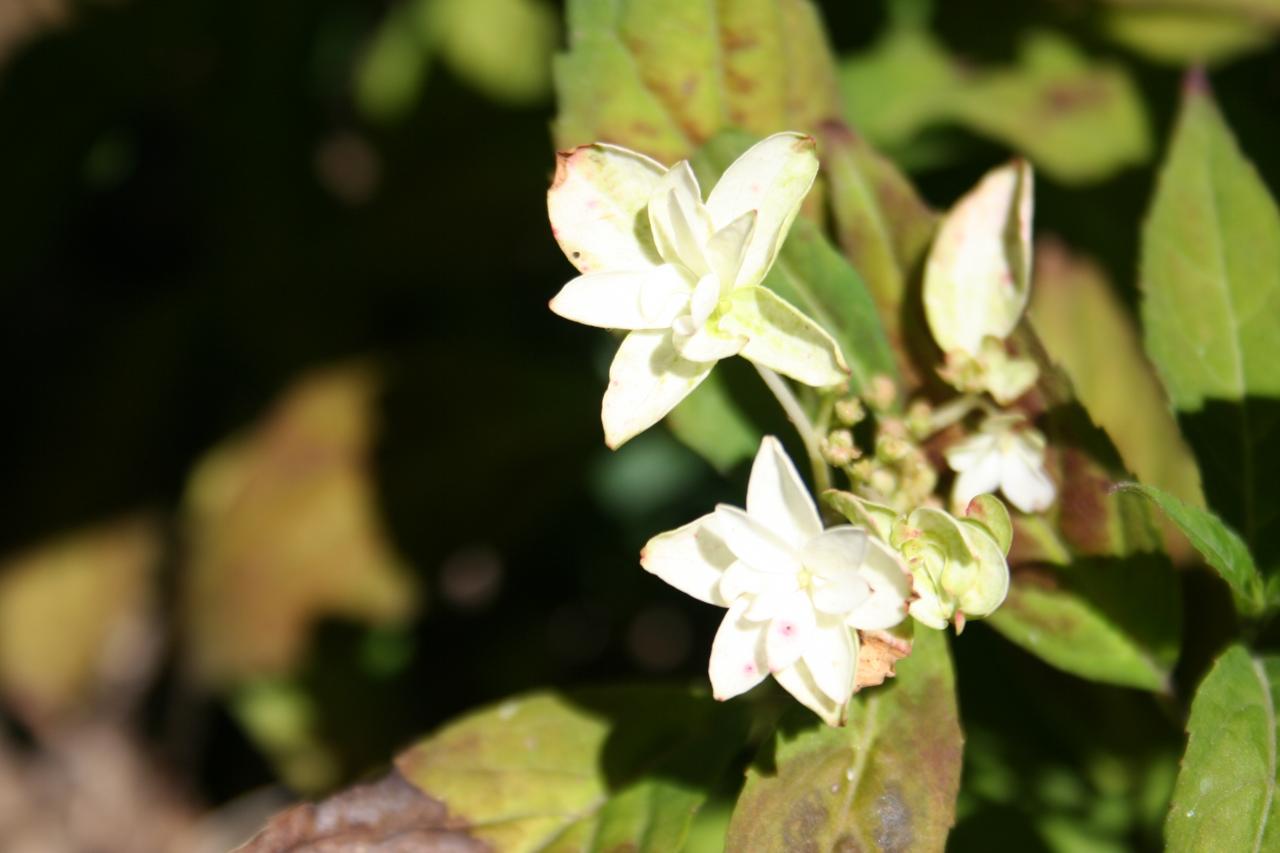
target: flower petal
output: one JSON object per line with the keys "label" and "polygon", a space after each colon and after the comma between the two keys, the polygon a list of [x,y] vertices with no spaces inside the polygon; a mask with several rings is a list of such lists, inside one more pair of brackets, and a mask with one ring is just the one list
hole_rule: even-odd
{"label": "flower petal", "polygon": [[642,550],[640,560],[643,568],[683,592],[702,601],[724,607],[730,603],[719,592],[725,571],[737,561],[724,542],[715,532],[714,514],[708,514],[675,530],[663,533],[651,538]]}
{"label": "flower petal", "polygon": [[741,354],[748,359],[813,387],[825,387],[838,384],[848,377],[849,371],[839,347],[825,330],[783,299],[764,287],[743,287],[731,292],[729,309],[721,320],[721,328],[730,333],[747,337],[747,343]]}
{"label": "flower petal", "polygon": [[687,161],[680,161],[668,171],[655,188],[648,206],[649,219],[656,245],[663,258],[669,262],[683,264],[700,277],[710,271],[702,248],[711,236],[711,225],[701,198],[701,193],[695,176]]}
{"label": "flower petal", "polygon": [[810,137],[792,132],[783,132],[771,136],[752,146],[728,168],[710,194],[706,205],[714,228],[720,229],[752,210],[758,211],[756,225],[739,268],[735,286],[758,285],[772,265],[775,257],[816,176],[819,167],[815,141]]}
{"label": "flower petal", "polygon": [[797,575],[758,572],[752,571],[761,579],[752,598],[752,602],[745,614],[746,618],[753,621],[768,621],[774,619],[788,603],[793,595],[800,591]]}
{"label": "flower petal", "polygon": [[745,255],[745,251],[754,232],[757,215],[756,210],[749,210],[714,233],[707,245],[706,256],[712,271],[722,283],[730,287],[734,284]]}
{"label": "flower petal", "polygon": [[865,630],[882,630],[899,624],[907,614],[907,602],[912,592],[912,582],[899,557],[891,548],[878,540],[871,538],[859,574],[870,586],[871,594],[849,614],[845,621],[849,626]]}
{"label": "flower petal", "polygon": [[856,642],[853,631],[838,619],[827,617],[820,620],[814,628],[810,641],[803,655],[803,660],[812,675],[815,684],[821,692],[837,704],[847,703],[852,694],[856,663]]}
{"label": "flower petal", "polygon": [[[680,326],[674,327],[673,345],[682,357],[695,362],[713,362],[738,354],[746,343],[745,338],[720,335],[705,326],[695,328],[691,334],[682,334],[686,330]],[[686,320],[685,316],[678,320]]]}
{"label": "flower petal", "polygon": [[717,306],[720,299],[721,289],[719,278],[713,274],[707,274],[698,280],[689,303],[690,318],[695,327],[700,328],[705,325]]}
{"label": "flower petal", "polygon": [[815,609],[824,614],[843,617],[864,604],[871,594],[871,590],[867,582],[855,570],[851,570],[829,579],[819,579],[812,590],[811,595]]}
{"label": "flower petal", "polygon": [[949,467],[958,472],[969,470],[976,466],[986,457],[996,452],[997,446],[997,436],[987,432],[979,432],[956,442],[946,449],[944,455]]}
{"label": "flower petal", "polygon": [[662,165],[639,153],[613,145],[593,144],[558,154],[556,174],[548,194],[548,210],[554,235],[566,256],[582,273],[642,269],[660,264],[661,259],[644,224],[645,207],[666,171]]}
{"label": "flower petal", "polygon": [[976,459],[972,466],[958,474],[954,483],[952,493],[953,507],[963,507],[978,494],[993,493],[1000,487],[1004,465],[1002,456],[998,450],[994,449],[985,455]]}
{"label": "flower petal", "polygon": [[748,487],[746,504],[747,513],[797,550],[822,532],[822,525],[815,503],[794,465],[776,437],[765,436],[753,461]]}
{"label": "flower petal", "polygon": [[845,724],[847,713],[847,702],[843,703],[833,702],[817,685],[813,675],[803,659],[787,669],[774,674],[775,680],[800,703],[814,712],[829,726],[841,726]]}
{"label": "flower petal", "polygon": [[795,574],[801,567],[798,552],[761,523],[741,509],[723,504],[716,506],[717,529],[736,557],[758,571],[775,574]]}
{"label": "flower petal", "polygon": [[774,577],[757,571],[740,560],[735,560],[724,572],[719,582],[718,594],[725,601],[732,602],[743,596],[754,596],[763,586],[765,578]]}
{"label": "flower petal", "polygon": [[609,329],[666,329],[688,304],[690,290],[687,282],[678,270],[668,263],[660,266],[636,271],[598,272],[580,276],[569,281],[551,301],[548,307],[559,316],[580,323]]}
{"label": "flower petal", "polygon": [[610,367],[609,385],[603,399],[602,418],[607,446],[615,449],[636,435],[659,421],[700,384],[714,366],[714,362],[694,362],[684,358],[677,352],[672,342],[671,331],[632,331],[624,338]]}
{"label": "flower petal", "polygon": [[807,569],[823,578],[836,578],[859,570],[868,548],[868,535],[866,531],[847,524],[827,529],[806,543],[801,553],[802,562]]}
{"label": "flower petal", "polygon": [[748,601],[740,599],[731,606],[723,619],[713,642],[710,659],[709,674],[715,700],[723,701],[746,692],[765,678],[768,673],[764,652],[764,624],[749,622],[741,618]]}
{"label": "flower petal", "polygon": [[1027,432],[1017,436],[1004,460],[1001,482],[1001,489],[1012,504],[1024,513],[1038,512],[1048,508],[1056,498],[1056,487],[1045,471],[1043,445],[1037,441],[1039,434]]}
{"label": "flower petal", "polygon": [[985,337],[1006,338],[1020,319],[1029,295],[1031,261],[1032,173],[1026,162],[1020,160],[990,171],[946,216],[936,235],[926,264],[922,299],[929,328],[943,352],[961,351],[976,356]]}
{"label": "flower petal", "polygon": [[767,661],[772,672],[777,672],[793,664],[805,651],[813,640],[816,621],[815,614],[807,593],[796,590],[780,602],[775,614],[768,624],[765,647]]}

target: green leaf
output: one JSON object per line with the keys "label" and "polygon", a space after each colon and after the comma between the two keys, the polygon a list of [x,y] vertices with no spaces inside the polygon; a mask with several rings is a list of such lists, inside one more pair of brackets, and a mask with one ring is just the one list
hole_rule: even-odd
{"label": "green leaf", "polygon": [[1244,542],[1212,512],[1185,503],[1173,495],[1158,488],[1136,484],[1123,484],[1121,490],[1144,495],[1154,503],[1175,523],[1210,566],[1214,568],[1230,586],[1239,612],[1242,616],[1251,617],[1259,615],[1265,607],[1265,596],[1262,579]]}
{"label": "green leaf", "polygon": [[867,134],[875,144],[892,151],[913,142],[926,128],[954,123],[1001,142],[1031,159],[1037,167],[1065,182],[1097,181],[1127,166],[1145,161],[1151,152],[1146,116],[1137,89],[1120,65],[1098,62],[1082,54],[1068,41],[1049,31],[1032,31],[1024,38],[1016,65],[977,70],[952,58],[927,32],[910,26],[891,29],[868,51],[845,61],[840,70],[846,113],[855,128]]}
{"label": "green leaf", "polygon": [[1270,44],[1280,26],[1280,19],[1262,24],[1254,14],[1245,14],[1239,9],[1224,9],[1218,0],[1213,0],[1197,9],[1185,0],[1176,0],[1163,6],[1155,4],[1108,10],[1101,18],[1102,31],[1119,43],[1150,59],[1173,65],[1213,64],[1232,59]]}
{"label": "green leaf", "polygon": [[845,728],[781,728],[774,743],[752,768],[733,815],[726,844],[727,850],[777,851],[781,853],[803,849],[925,851],[942,849],[955,817],[955,802],[959,787],[962,744],[954,690],[954,677],[944,634],[923,629],[916,634],[912,654],[898,663],[895,680],[860,693],[851,705],[849,723]]}
{"label": "green leaf", "polygon": [[401,774],[427,794],[446,803],[453,818],[464,821],[473,835],[503,851],[603,851],[621,849],[659,853],[681,849],[692,819],[746,735],[740,704],[719,704],[707,697],[676,688],[631,687],[582,690],[564,694],[532,693],[465,716],[401,755],[396,762]]}
{"label": "green leaf", "polygon": [[435,0],[432,4],[432,23],[440,55],[458,77],[495,100],[516,104],[535,103],[545,98],[551,86],[551,59],[557,43],[559,23],[555,10],[547,0]]}
{"label": "green leaf", "polygon": [[354,94],[356,103],[366,117],[381,121],[399,120],[412,110],[425,83],[432,52],[432,36],[430,30],[430,6],[422,0],[400,4],[392,9],[373,35],[357,65],[354,77]]}
{"label": "green leaf", "polygon": [[753,457],[758,447],[763,434],[734,402],[724,382],[722,368],[713,372],[667,416],[666,423],[678,439],[705,459],[720,473],[725,474],[740,463]]}
{"label": "green leaf", "polygon": [[1181,113],[1159,179],[1143,235],[1141,281],[1145,342],[1199,460],[1208,504],[1245,539],[1264,568],[1272,565],[1280,547],[1280,499],[1269,476],[1280,468],[1280,449],[1275,436],[1280,423],[1280,255],[1280,212],[1251,164],[1242,155],[1215,104],[1202,76],[1193,73],[1187,79]]}
{"label": "green leaf", "polygon": [[1277,766],[1277,705],[1280,701],[1280,657],[1251,657],[1243,646],[1232,646],[1219,658],[1196,692],[1187,727],[1189,739],[1164,829],[1168,851],[1259,851],[1280,849],[1280,798],[1276,797],[1280,778]]}
{"label": "green leaf", "polygon": [[1169,692],[1171,672],[1178,656],[1181,622],[1181,612],[1176,576],[1167,560],[1157,555],[1119,559],[1080,560],[1060,570],[1023,570],[1015,572],[1009,594],[1002,606],[985,620],[1005,637],[1055,667],[1087,679],[1160,692]]}
{"label": "green leaf", "polygon": [[684,0],[570,0],[568,5],[569,47],[554,62],[554,78],[560,106],[553,133],[560,148],[603,140],[640,150],[667,164],[690,156],[697,147],[723,128],[738,127],[760,136],[783,130],[815,131],[823,120],[839,115],[839,101],[834,65],[817,12],[808,0],[725,0],[719,3],[689,3]]}
{"label": "green leaf", "polygon": [[1050,360],[1070,379],[1073,392],[1091,418],[1109,436],[1127,469],[1143,482],[1160,487],[1193,504],[1202,504],[1198,469],[1169,409],[1163,388],[1141,346],[1135,324],[1111,288],[1102,270],[1088,259],[1073,254],[1058,241],[1040,241],[1035,250],[1035,280],[1028,317]]}
{"label": "green leaf", "polygon": [[838,243],[866,283],[887,337],[905,365],[907,351],[917,339],[928,340],[922,314],[912,322],[904,320],[903,301],[933,239],[937,217],[920,198],[909,181],[862,137],[838,122],[826,124],[820,138],[819,153],[830,188],[830,201]]}

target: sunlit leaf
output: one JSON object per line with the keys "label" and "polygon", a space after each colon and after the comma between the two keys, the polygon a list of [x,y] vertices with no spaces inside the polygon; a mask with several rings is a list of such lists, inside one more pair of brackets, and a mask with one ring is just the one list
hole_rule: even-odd
{"label": "sunlit leaf", "polygon": [[952,666],[943,633],[918,630],[911,656],[897,663],[898,676],[888,684],[859,693],[851,705],[847,727],[780,728],[776,743],[760,757],[750,771],[732,819],[725,849],[786,852],[804,849],[941,851],[954,820],[961,761],[962,737],[957,716]]}
{"label": "sunlit leaf", "polygon": [[1056,530],[1046,523],[1041,530],[1024,520],[1018,524],[1013,552],[1025,551],[1030,559],[1011,560],[1015,568],[1007,600],[987,621],[1005,637],[1054,666],[1083,678],[1162,692],[1169,691],[1172,670],[1179,657],[1182,628],[1181,588],[1170,560],[1160,552],[1159,533],[1149,506],[1137,494],[1112,494],[1112,480],[1105,469],[1075,448],[1061,451],[1060,484]]}
{"label": "sunlit leaf", "polygon": [[209,680],[222,681],[287,672],[304,652],[310,626],[326,615],[379,622],[407,619],[415,604],[414,585],[386,537],[378,512],[369,461],[375,425],[373,408],[378,382],[370,368],[346,367],[310,375],[291,388],[259,425],[213,450],[195,469],[185,498],[192,557],[183,577],[189,652],[198,671]]}
{"label": "sunlit leaf", "polygon": [[0,687],[7,702],[29,721],[40,722],[83,706],[116,677],[145,671],[149,639],[146,626],[154,576],[161,550],[161,532],[152,519],[135,518],[70,533],[5,559],[0,568]]}
{"label": "sunlit leaf", "polygon": [[557,42],[559,21],[554,9],[547,0],[434,0],[432,30],[440,57],[454,73],[476,89],[497,100],[519,104],[539,101],[548,94],[551,83],[551,58]]}
{"label": "sunlit leaf", "polygon": [[1280,4],[1269,0],[1112,0],[1107,0],[1108,7],[1100,17],[1101,29],[1113,39],[1153,60],[1181,66],[1228,61],[1241,54],[1260,49],[1270,42],[1280,28]]}
{"label": "sunlit leaf", "polygon": [[1236,645],[1222,655],[1196,691],[1187,727],[1189,738],[1164,831],[1168,851],[1232,850],[1256,852],[1280,848],[1280,773],[1276,759],[1279,736],[1276,707],[1280,702],[1280,657],[1252,657],[1244,647]]}
{"label": "sunlit leaf", "polygon": [[1128,483],[1122,489],[1143,494],[1158,506],[1168,518],[1175,522],[1208,564],[1214,568],[1230,586],[1239,612],[1246,616],[1258,616],[1266,605],[1262,579],[1247,548],[1240,537],[1211,512],[1182,502],[1175,496],[1155,487]]}
{"label": "sunlit leaf", "polygon": [[357,104],[366,117],[384,121],[401,118],[414,107],[425,83],[431,61],[430,0],[409,0],[394,7],[370,39],[356,67],[354,75],[354,95]]}
{"label": "sunlit leaf", "polygon": [[1026,37],[1015,66],[974,69],[951,57],[925,30],[895,27],[865,54],[856,55],[842,64],[841,79],[847,115],[855,128],[867,134],[875,144],[890,149],[907,144],[930,126],[958,124],[999,141],[1031,159],[1037,167],[1062,181],[1081,182],[1100,179],[1126,166],[1145,161],[1151,150],[1144,108],[1136,88],[1120,66],[1091,60],[1062,37],[1047,31],[1033,31]]}
{"label": "sunlit leaf", "polygon": [[819,149],[829,189],[836,236],[841,247],[868,286],[888,338],[905,367],[909,335],[928,337],[921,317],[918,322],[903,322],[903,300],[912,280],[917,274],[934,233],[937,217],[920,198],[911,184],[888,159],[879,154],[863,137],[834,121],[823,126]]}
{"label": "sunlit leaf", "polygon": [[1181,618],[1175,575],[1164,558],[1154,555],[1119,560],[1079,560],[1060,570],[1015,571],[1009,594],[1002,606],[985,621],[1005,637],[1055,667],[1090,680],[1162,692],[1169,691],[1172,669],[1177,660]]}
{"label": "sunlit leaf", "polygon": [[1280,466],[1280,322],[1280,213],[1253,166],[1242,155],[1215,104],[1202,76],[1189,75],[1182,107],[1143,233],[1141,279],[1145,342],[1200,463],[1208,504],[1249,543],[1264,570],[1275,560],[1280,542],[1280,496],[1271,480]]}
{"label": "sunlit leaf", "polygon": [[569,46],[555,61],[554,74],[560,109],[555,125],[555,140],[560,149],[595,141],[611,142],[639,150],[669,164],[693,154],[697,147],[723,128],[736,127],[760,136],[785,129],[814,133],[822,121],[839,115],[839,104],[834,67],[818,15],[809,0],[729,0],[717,4],[689,3],[679,0],[620,0],[603,4],[594,0],[571,0],[568,5]]}
{"label": "sunlit leaf", "polygon": [[1090,260],[1074,255],[1057,241],[1041,241],[1036,248],[1035,279],[1028,316],[1051,361],[1063,370],[1071,382],[1073,392],[1096,424],[1105,430],[1128,469],[1142,481],[1166,490],[1191,503],[1201,503],[1198,469],[1169,410],[1164,391],[1142,349],[1135,324],[1113,292],[1101,269]]}
{"label": "sunlit leaf", "polygon": [[680,850],[693,818],[746,733],[738,704],[725,704],[679,689],[634,687],[520,696],[464,717],[402,754],[396,761],[401,773],[426,794],[447,804],[451,819],[468,826],[474,836],[507,853],[628,850],[655,853]]}
{"label": "sunlit leaf", "polygon": [[720,472],[726,473],[738,464],[753,457],[759,446],[762,433],[733,401],[723,380],[723,371],[715,371],[667,416],[666,422],[677,438],[702,456]]}

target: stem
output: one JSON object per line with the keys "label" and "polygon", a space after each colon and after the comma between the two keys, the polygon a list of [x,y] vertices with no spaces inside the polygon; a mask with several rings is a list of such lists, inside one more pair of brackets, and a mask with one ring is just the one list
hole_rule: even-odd
{"label": "stem", "polygon": [[796,429],[809,457],[813,473],[815,490],[820,493],[831,487],[830,475],[828,467],[821,454],[819,437],[812,423],[787,384],[778,374],[766,367],[753,363],[766,385],[775,397],[786,415]]}
{"label": "stem", "polygon": [[982,407],[986,408],[982,399],[976,395],[968,394],[953,399],[933,410],[929,425],[931,434],[939,432],[962,419],[976,408]]}

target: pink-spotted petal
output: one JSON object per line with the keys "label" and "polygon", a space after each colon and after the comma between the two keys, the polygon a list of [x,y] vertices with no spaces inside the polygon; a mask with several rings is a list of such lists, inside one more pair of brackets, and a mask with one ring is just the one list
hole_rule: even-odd
{"label": "pink-spotted petal", "polygon": [[746,601],[740,599],[730,607],[718,630],[712,645],[709,672],[714,697],[722,702],[749,690],[769,675],[764,652],[764,624],[745,621],[741,616],[746,608]]}
{"label": "pink-spotted petal", "polygon": [[583,273],[642,269],[660,264],[662,259],[645,229],[637,229],[636,224],[666,171],[662,165],[644,155],[618,146],[595,143],[558,154],[556,174],[548,195],[548,210],[554,236],[567,257]]}
{"label": "pink-spotted petal", "polygon": [[777,611],[768,624],[765,648],[770,671],[777,672],[793,664],[803,654],[814,638],[815,614],[807,593],[797,591],[784,598],[779,604]]}

